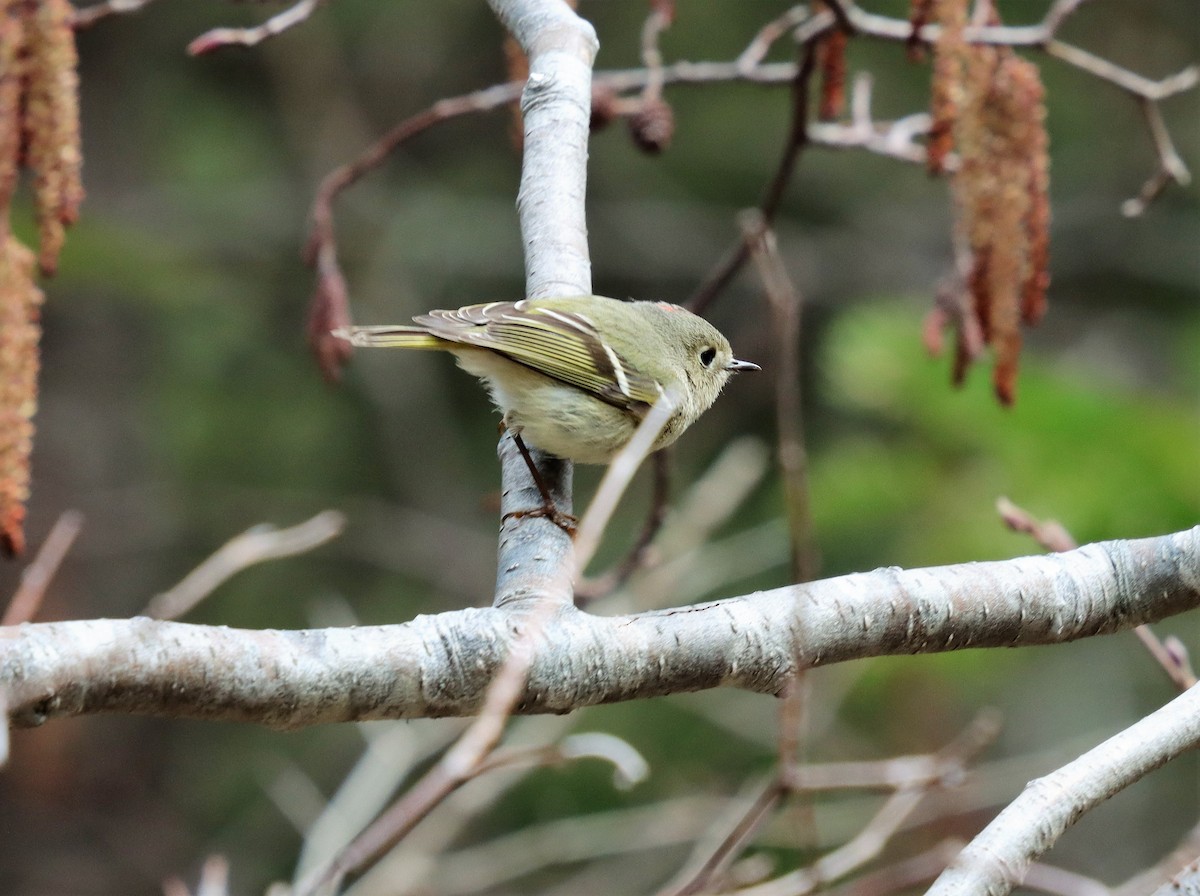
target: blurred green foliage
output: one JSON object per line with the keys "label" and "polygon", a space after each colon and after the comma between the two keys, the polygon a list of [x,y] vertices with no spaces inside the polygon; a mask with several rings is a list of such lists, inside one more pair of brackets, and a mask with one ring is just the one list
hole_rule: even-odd
{"label": "blurred green foliage", "polygon": [[[131,615],[237,532],[262,521],[291,525],[330,505],[347,512],[347,533],[316,552],[242,572],[188,618],[244,627],[382,623],[488,600],[494,572],[495,418],[480,388],[442,357],[360,353],[339,389],[321,382],[301,335],[311,278],[298,260],[316,182],[395,122],[439,99],[503,80],[502,31],[482,4],[335,2],[304,25],[260,46],[187,59],[182,47],[209,26],[256,22],[271,9],[257,4],[164,4],[99,24],[80,37],[87,200],[48,295],[30,536],[35,547],[63,508],[83,508],[86,528],[55,583],[41,618]],[[981,365],[961,391],[948,386],[948,361],[927,359],[919,341],[921,317],[951,260],[948,191],[916,168],[858,153],[805,152],[777,221],[780,247],[806,301],[802,354],[813,513],[824,573],[1009,557],[1039,549],[998,524],[993,505],[999,494],[1066,525],[1080,541],[1138,536],[1192,526],[1200,515],[1200,212],[1196,187],[1170,189],[1142,220],[1117,213],[1155,164],[1135,105],[1117,91],[1046,59],[1054,207],[1051,314],[1027,344],[1015,409],[997,408]],[[155,893],[166,874],[193,876],[207,852],[227,853],[238,893],[290,874],[301,839],[268,794],[300,772],[318,795],[332,793],[365,742],[356,725],[285,734],[238,726],[105,717],[16,732],[11,770],[0,782],[8,838],[0,849],[2,893]],[[965,837],[1028,779],[1087,748],[1170,698],[1164,677],[1125,636],[1054,648],[882,660],[813,672],[806,754],[816,760],[938,749],[983,705],[1002,706],[1007,721],[975,813],[917,830],[907,845],[953,831]],[[523,277],[514,201],[519,172],[508,109],[448,122],[414,139],[338,204],[339,248],[360,322],[402,321],[422,309],[519,296]],[[786,89],[738,84],[669,88],[678,121],[674,145],[659,159],[639,154],[619,122],[592,139],[588,215],[595,287],[602,294],[683,300],[736,237],[735,212],[756,202],[775,167],[789,122]],[[608,768],[591,761],[527,773],[507,797],[468,820],[454,847],[540,822],[687,795],[733,795],[774,761],[775,701],[719,692],[581,711],[562,724],[622,735],[650,760],[652,777],[628,793],[612,789]],[[1196,818],[1195,759],[1177,762],[1085,821],[1051,858],[1113,881],[1156,859]],[[766,376],[740,378],[675,453],[674,492],[683,496],[737,433],[773,443],[772,327],[754,275],[742,275],[711,312],[743,356],[764,364]],[[1189,0],[1125,1],[1079,11],[1062,36],[1155,78],[1200,59],[1200,23]],[[684,1],[662,47],[668,59],[730,59],[783,4]],[[758,548],[710,598],[785,584],[787,561],[779,484],[772,473],[718,533],[718,546],[747,533]],[[854,797],[781,819],[763,837],[775,860],[792,864],[858,829],[874,803]],[[929,70],[905,63],[902,47],[852,42],[851,70],[873,72],[877,116],[905,115],[924,106]],[[574,867],[578,893],[648,890],[685,859],[678,847]],[[601,37],[600,68],[636,67],[644,4],[583,2]],[[1170,99],[1163,110],[1185,160],[1200,168],[1200,94]],[[646,505],[638,494],[628,497],[603,558],[618,558]],[[455,721],[405,725],[416,743],[447,736]],[[1035,21],[1046,4],[1000,4],[1012,21]],[[1163,626],[1196,649],[1198,624],[1188,616]],[[578,470],[579,502],[585,504],[598,472]],[[494,892],[523,892],[558,879],[551,873]],[[871,8],[903,14],[897,1]]]}

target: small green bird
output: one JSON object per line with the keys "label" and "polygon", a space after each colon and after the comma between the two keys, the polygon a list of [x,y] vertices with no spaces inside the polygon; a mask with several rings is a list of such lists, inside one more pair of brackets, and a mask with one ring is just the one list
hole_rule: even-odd
{"label": "small green bird", "polygon": [[332,331],[353,345],[443,350],[455,355],[461,367],[483,380],[510,430],[550,454],[581,463],[605,464],[627,443],[650,407],[672,386],[679,405],[654,444],[654,451],[672,444],[714,402],[732,372],[761,369],[756,364],[735,359],[728,340],[708,322],[678,305],[654,302],[628,302],[597,296],[580,296],[469,305],[456,310],[436,310],[414,317],[414,325],[348,327]]}

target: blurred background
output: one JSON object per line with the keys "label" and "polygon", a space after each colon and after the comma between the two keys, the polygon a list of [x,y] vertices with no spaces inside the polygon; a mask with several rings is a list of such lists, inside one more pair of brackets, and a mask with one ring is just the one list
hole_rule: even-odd
{"label": "blurred background", "polygon": [[[64,509],[82,510],[85,526],[49,591],[39,620],[133,616],[232,536],[261,521],[287,526],[334,507],[349,520],[343,536],[309,554],[254,567],[222,586],[186,620],[251,628],[384,623],[490,601],[497,529],[496,417],[479,386],[440,355],[359,352],[340,387],[324,384],[304,345],[303,322],[312,280],[299,258],[316,183],[394,123],[438,100],[505,80],[501,29],[484,4],[337,1],[297,28],[258,47],[187,58],[186,43],[214,25],[254,24],[279,7],[254,3],[163,3],[100,23],[80,36],[86,203],[48,291],[29,539],[34,550]],[[782,256],[804,297],[802,383],[820,574],[1010,557],[1041,550],[1000,525],[993,505],[1000,494],[1064,524],[1079,541],[1147,536],[1192,526],[1200,516],[1200,191],[1172,187],[1138,220],[1118,211],[1156,165],[1138,108],[1127,96],[1053,60],[1035,56],[1047,85],[1053,206],[1050,314],[1027,339],[1015,408],[997,407],[984,365],[954,391],[947,358],[930,360],[920,342],[921,321],[952,262],[948,187],[915,167],[854,151],[805,151],[776,222]],[[229,858],[233,893],[255,893],[292,874],[307,825],[370,743],[376,749],[360,780],[379,799],[425,764],[460,721],[341,725],[285,734],[242,725],[101,716],[17,732],[0,784],[0,892],[8,894],[156,894],[168,874],[193,882],[207,854]],[[645,892],[664,882],[728,801],[773,767],[777,703],[760,695],[712,692],[516,722],[513,738],[529,743],[592,730],[622,736],[650,762],[648,779],[623,791],[597,761],[508,773],[470,785],[419,829],[395,866],[360,883],[359,893]],[[907,856],[949,834],[969,837],[1025,784],[1171,699],[1172,687],[1130,634],[1058,647],[874,660],[811,674],[805,758],[875,758],[940,749],[984,707],[1000,708],[1004,729],[968,785],[933,798],[887,853]],[[673,145],[660,158],[641,154],[620,122],[592,138],[588,222],[596,293],[684,301],[737,236],[736,212],[757,202],[777,163],[789,123],[787,88],[733,84],[667,88],[677,119]],[[433,127],[347,194],[336,210],[341,253],[359,323],[403,322],[424,309],[520,297],[524,276],[514,200],[520,170],[505,109]],[[740,377],[674,453],[672,492],[693,508],[726,501],[708,549],[640,582],[600,613],[729,596],[788,583],[783,497],[772,461],[774,399],[771,376]],[[1111,883],[1162,857],[1198,819],[1197,757],[1184,757],[1085,818],[1047,858]],[[1200,60],[1200,19],[1191,0],[1113,1],[1076,13],[1061,37],[1155,79]],[[660,41],[667,60],[730,60],[786,3],[680,0],[677,21]],[[858,831],[882,798],[853,795],[782,813],[751,853],[783,870],[809,860]],[[884,120],[927,105],[929,67],[905,62],[903,47],[851,40],[850,69],[875,74],[875,115]],[[708,312],[743,357],[773,366],[775,337],[758,279],[750,267]],[[597,69],[637,67],[645,3],[583,1],[602,43]],[[1163,111],[1185,162],[1200,170],[1200,91],[1168,100]],[[596,570],[622,556],[647,509],[648,476],[621,508]],[[1160,627],[1198,649],[1200,624],[1194,613]],[[1037,21],[1047,4],[1001,3],[1010,23]],[[577,504],[584,507],[600,471],[576,471]],[[21,566],[9,560],[0,575],[11,593]],[[903,16],[904,4],[879,2],[870,9]]]}

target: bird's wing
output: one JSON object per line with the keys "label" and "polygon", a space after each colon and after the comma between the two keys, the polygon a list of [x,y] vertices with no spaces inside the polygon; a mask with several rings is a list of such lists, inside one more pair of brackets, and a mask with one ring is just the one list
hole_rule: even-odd
{"label": "bird's wing", "polygon": [[490,303],[446,311],[433,311],[415,318],[415,322],[442,339],[493,350],[544,375],[579,388],[614,406],[628,410],[643,410],[658,399],[663,390],[655,380],[640,371],[608,345],[585,314],[560,308],[550,308],[524,301]]}

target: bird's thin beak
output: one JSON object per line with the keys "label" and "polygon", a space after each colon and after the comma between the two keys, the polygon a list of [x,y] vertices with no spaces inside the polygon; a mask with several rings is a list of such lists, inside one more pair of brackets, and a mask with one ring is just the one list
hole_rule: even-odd
{"label": "bird's thin beak", "polygon": [[727,364],[726,369],[732,371],[760,371],[762,367],[751,362],[734,359]]}

